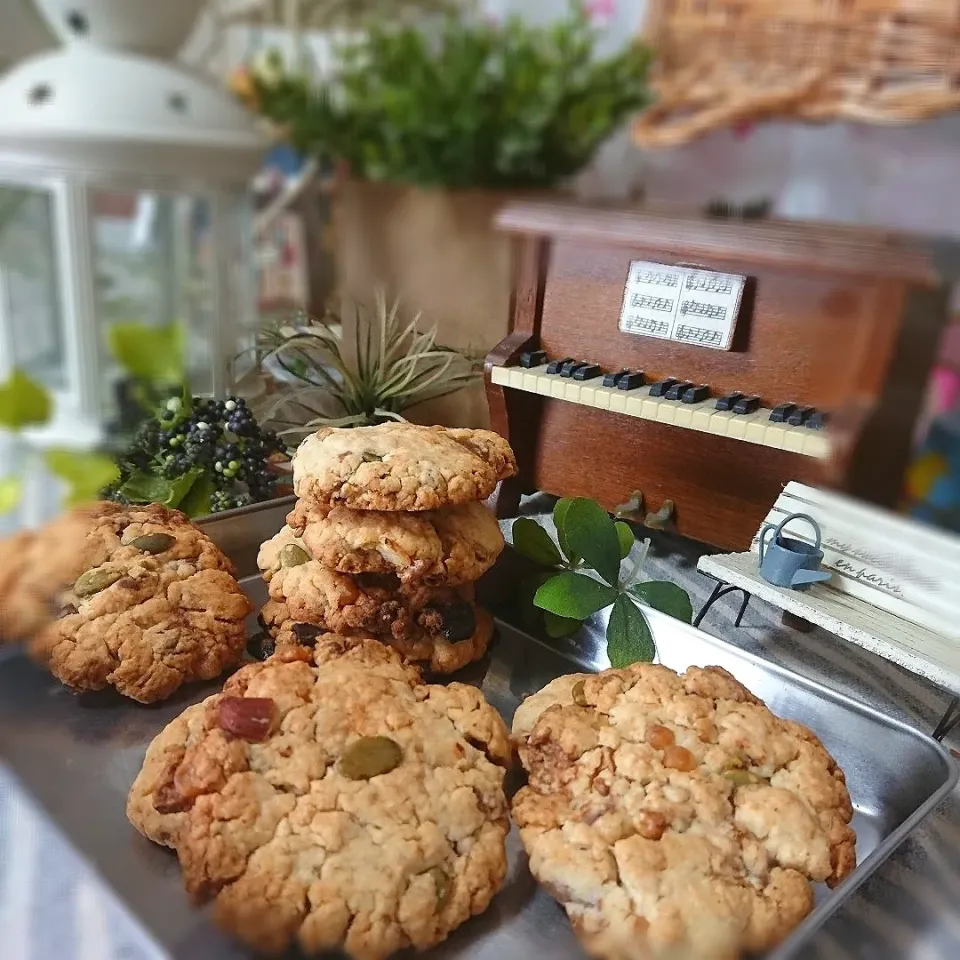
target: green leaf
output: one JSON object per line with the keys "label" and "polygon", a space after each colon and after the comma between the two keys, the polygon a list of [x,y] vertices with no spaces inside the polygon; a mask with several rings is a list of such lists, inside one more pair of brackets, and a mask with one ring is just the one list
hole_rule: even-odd
{"label": "green leaf", "polygon": [[207,516],[211,513],[211,497],[214,491],[213,481],[208,474],[204,473],[197,478],[186,492],[178,504],[178,508],[192,518]]}
{"label": "green leaf", "polygon": [[50,419],[52,404],[49,393],[20,369],[15,368],[9,378],[0,385],[0,426],[12,431],[18,431],[26,427],[45,424]]}
{"label": "green leaf", "polygon": [[537,523],[529,518],[518,518],[512,525],[513,546],[523,556],[545,566],[555,567],[561,563],[561,557],[559,551],[547,532]]}
{"label": "green leaf", "polygon": [[608,584],[617,585],[621,559],[619,538],[612,519],[596,502],[585,498],[575,498],[566,510],[563,520],[566,537],[572,549],[596,570]]}
{"label": "green leaf", "polygon": [[609,620],[606,633],[608,657],[612,667],[621,668],[636,662],[652,662],[656,653],[656,647],[650,629],[642,612],[626,594],[620,594],[615,601]]}
{"label": "green leaf", "polygon": [[686,591],[674,583],[667,581],[645,581],[629,586],[629,592],[635,597],[651,607],[670,616],[687,623],[691,623],[693,618],[693,610],[690,598]]}
{"label": "green leaf", "polygon": [[617,590],[583,574],[572,572],[563,572],[552,577],[539,587],[534,598],[535,606],[565,618],[583,620],[612,603],[617,597]]}
{"label": "green leaf", "polygon": [[158,503],[171,508],[178,508],[194,484],[204,472],[202,468],[196,467],[179,477],[172,480],[144,472],[133,473],[120,489],[120,493],[134,503]]}
{"label": "green leaf", "polygon": [[556,639],[574,634],[582,627],[583,623],[581,620],[563,617],[557,615],[549,611],[544,611],[544,622],[547,635],[552,638]]}
{"label": "green leaf", "polygon": [[558,539],[561,549],[571,564],[575,564],[579,562],[581,558],[572,548],[566,536],[565,520],[568,509],[573,502],[573,498],[561,498],[556,504],[554,508],[553,515],[558,535]]}
{"label": "green leaf", "polygon": [[44,455],[45,464],[51,472],[68,484],[67,506],[72,506],[98,500],[101,490],[116,481],[119,475],[117,466],[113,459],[103,454],[80,452],[62,449],[48,449]]}
{"label": "green leaf", "polygon": [[181,383],[184,378],[184,355],[182,330],[180,324],[172,324],[162,327],[152,327],[138,323],[114,324],[108,331],[108,343],[113,355],[129,375],[156,385],[171,385]]}
{"label": "green leaf", "polygon": [[635,541],[635,537],[631,527],[626,523],[622,521],[616,521],[615,526],[620,546],[620,556],[621,560],[626,558],[629,554]]}
{"label": "green leaf", "polygon": [[11,476],[0,478],[0,515],[8,513],[14,509],[20,502],[22,495],[22,482],[19,477]]}

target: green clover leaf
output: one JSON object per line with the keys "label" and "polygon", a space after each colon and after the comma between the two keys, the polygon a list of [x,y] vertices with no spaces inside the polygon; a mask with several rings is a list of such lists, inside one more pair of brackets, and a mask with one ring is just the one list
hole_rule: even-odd
{"label": "green clover leaf", "polygon": [[617,590],[583,574],[572,572],[563,572],[552,577],[539,587],[534,598],[534,604],[539,608],[569,619],[583,620],[614,602],[617,596]]}
{"label": "green clover leaf", "polygon": [[557,530],[559,543],[563,553],[571,564],[575,564],[579,562],[581,558],[571,547],[566,535],[565,524],[566,513],[573,502],[573,498],[561,498],[556,504],[554,508],[553,515]]}
{"label": "green clover leaf", "polygon": [[513,547],[522,555],[535,562],[545,566],[554,567],[559,565],[562,559],[558,550],[550,536],[540,525],[530,518],[519,518],[513,522],[512,531]]}
{"label": "green clover leaf", "polygon": [[616,521],[614,525],[617,533],[620,547],[620,556],[621,560],[626,558],[629,554],[635,541],[635,537],[632,528],[626,523],[622,521]]}
{"label": "green clover leaf", "polygon": [[693,613],[692,603],[688,594],[676,584],[668,581],[645,581],[631,585],[628,589],[630,593],[645,604],[657,610],[686,623],[692,623]]}
{"label": "green clover leaf", "polygon": [[617,585],[621,559],[620,540],[613,520],[596,502],[585,498],[575,498],[563,514],[563,531],[572,550],[586,561],[608,584]]}
{"label": "green clover leaf", "polygon": [[620,594],[613,605],[606,632],[608,658],[612,667],[621,668],[636,662],[652,662],[656,653],[656,647],[648,624],[642,612],[626,594]]}
{"label": "green clover leaf", "polygon": [[108,331],[108,344],[115,358],[129,375],[156,386],[180,384],[184,378],[184,359],[183,332],[180,324],[170,324],[163,327],[152,327],[139,323],[114,324]]}

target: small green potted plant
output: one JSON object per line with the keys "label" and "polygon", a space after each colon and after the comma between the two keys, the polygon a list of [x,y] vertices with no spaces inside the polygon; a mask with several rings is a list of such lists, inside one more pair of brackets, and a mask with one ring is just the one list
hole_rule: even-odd
{"label": "small green potted plant", "polygon": [[640,579],[650,545],[647,539],[634,552],[635,536],[629,523],[613,519],[594,501],[584,498],[565,498],[558,501],[553,512],[556,541],[538,521],[521,517],[513,522],[511,534],[513,549],[541,569],[521,584],[523,612],[530,626],[541,625],[549,637],[558,638],[578,633],[586,620],[609,609],[606,631],[608,657],[613,668],[639,661],[651,662],[656,656],[656,644],[645,610],[650,607],[689,624],[692,619],[692,606],[688,593],[672,582]]}
{"label": "small green potted plant", "polygon": [[303,155],[338,164],[349,172],[338,188],[336,225],[339,280],[345,297],[360,300],[376,283],[404,293],[406,303],[415,303],[429,324],[437,324],[444,344],[486,352],[507,332],[510,297],[510,251],[507,239],[493,231],[493,213],[511,197],[558,190],[589,164],[601,144],[649,101],[649,51],[634,40],[612,56],[596,56],[599,33],[583,4],[574,2],[569,15],[549,26],[532,26],[516,15],[499,23],[476,16],[445,16],[404,24],[376,23],[336,51],[336,69],[321,80],[285,69],[280,57],[262,57],[244,76],[244,94]]}

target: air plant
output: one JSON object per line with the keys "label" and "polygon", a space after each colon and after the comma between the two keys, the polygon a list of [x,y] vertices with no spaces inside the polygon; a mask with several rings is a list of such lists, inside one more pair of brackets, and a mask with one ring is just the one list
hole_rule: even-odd
{"label": "air plant", "polygon": [[377,291],[374,316],[358,304],[353,358],[346,358],[339,317],[330,309],[321,320],[302,318],[261,331],[259,342],[259,366],[276,388],[258,403],[258,417],[273,424],[285,438],[302,437],[322,426],[359,426],[404,419],[401,413],[412,406],[459,391],[482,375],[482,362],[436,343],[436,328],[419,330],[420,313],[406,324],[399,315],[399,300],[388,306],[384,293]]}

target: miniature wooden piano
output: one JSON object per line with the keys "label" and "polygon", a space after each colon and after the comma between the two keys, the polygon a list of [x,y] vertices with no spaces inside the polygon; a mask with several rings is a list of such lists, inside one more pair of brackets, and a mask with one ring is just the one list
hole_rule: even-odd
{"label": "miniature wooden piano", "polygon": [[832,487],[884,506],[896,505],[927,378],[947,312],[947,295],[925,253],[906,239],[877,231],[784,223],[720,221],[532,202],[508,206],[498,216],[498,226],[517,235],[511,332],[486,358],[486,381],[493,428],[509,438],[518,456],[520,475],[500,493],[499,512],[509,516],[523,492],[541,490],[563,496],[590,496],[613,512],[642,492],[644,513],[672,500],[677,532],[726,549],[746,550],[762,517],[788,481]]}

